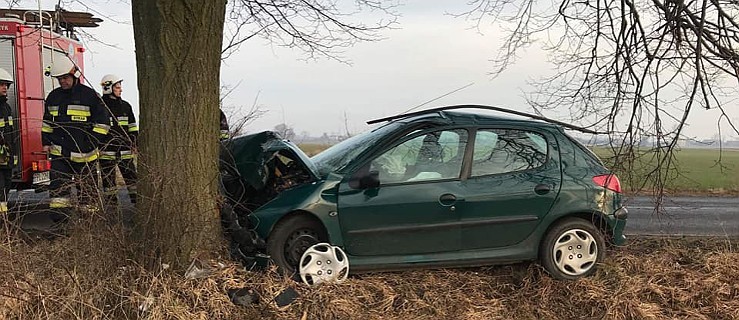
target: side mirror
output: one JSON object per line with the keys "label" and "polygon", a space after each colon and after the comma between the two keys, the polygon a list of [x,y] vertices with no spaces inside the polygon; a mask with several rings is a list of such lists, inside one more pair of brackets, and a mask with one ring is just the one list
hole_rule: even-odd
{"label": "side mirror", "polygon": [[362,189],[367,189],[376,188],[380,186],[379,172],[375,170],[370,170],[367,175],[366,175],[360,178],[359,184],[359,188]]}

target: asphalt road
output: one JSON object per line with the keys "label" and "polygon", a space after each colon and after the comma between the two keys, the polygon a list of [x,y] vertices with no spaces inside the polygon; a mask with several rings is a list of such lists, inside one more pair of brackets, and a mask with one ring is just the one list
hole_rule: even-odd
{"label": "asphalt road", "polygon": [[[628,235],[659,235],[682,236],[739,236],[739,197],[671,197],[663,199],[659,212],[655,210],[655,201],[647,197],[634,197],[625,201],[629,214],[625,232]],[[11,192],[9,205],[23,205],[23,212],[30,212],[22,216],[21,223],[22,228],[28,230],[44,230],[49,228],[52,223],[48,216],[47,207],[43,204],[48,197],[48,192],[38,193],[31,191]],[[121,188],[118,195],[124,210],[133,210],[133,206],[129,202],[126,190]]]}
{"label": "asphalt road", "polygon": [[625,204],[629,210],[628,220],[625,233],[635,235],[669,235],[692,236],[739,236],[739,197],[670,197],[663,199],[659,211],[655,211],[655,200],[647,197],[636,197],[626,200]]}

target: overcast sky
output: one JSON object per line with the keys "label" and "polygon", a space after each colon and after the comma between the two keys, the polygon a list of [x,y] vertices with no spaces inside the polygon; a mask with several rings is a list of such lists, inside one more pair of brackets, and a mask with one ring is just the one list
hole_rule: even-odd
{"label": "overcast sky", "polygon": [[[223,85],[238,85],[225,103],[225,111],[232,118],[238,117],[255,102],[267,113],[248,128],[251,132],[271,129],[277,124],[284,122],[293,127],[298,134],[305,131],[314,136],[345,131],[345,113],[350,133],[357,133],[367,129],[365,121],[398,113],[472,83],[470,87],[428,104],[423,108],[454,104],[481,104],[501,106],[523,111],[531,111],[524,105],[523,92],[530,89],[525,82],[549,70],[544,57],[533,49],[522,56],[520,62],[494,80],[489,74],[493,67],[489,59],[494,56],[499,44],[499,33],[491,26],[483,26],[482,30],[471,29],[471,22],[445,14],[465,10],[465,1],[419,0],[406,0],[398,10],[402,14],[396,29],[383,31],[384,41],[357,44],[343,53],[352,62],[349,66],[332,60],[306,61],[302,52],[272,45],[262,39],[249,40],[240,50],[223,63],[221,79]],[[139,108],[137,91],[133,33],[129,0],[73,0],[63,2],[67,10],[88,11],[105,20],[98,28],[86,29],[91,35],[113,46],[86,40],[87,51],[85,73],[96,89],[100,78],[109,72],[124,76],[124,98]],[[710,137],[716,133],[717,110],[695,110],[685,134],[700,138]],[[52,10],[57,0],[41,0],[43,9]],[[734,105],[728,110],[739,123],[739,108]],[[22,1],[24,8],[37,8],[37,1]]]}

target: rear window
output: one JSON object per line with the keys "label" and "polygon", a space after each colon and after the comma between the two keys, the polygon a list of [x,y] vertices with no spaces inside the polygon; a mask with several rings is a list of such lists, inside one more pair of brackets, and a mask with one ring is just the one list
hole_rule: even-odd
{"label": "rear window", "polygon": [[571,141],[574,146],[575,159],[576,165],[581,166],[587,165],[588,166],[599,166],[604,167],[604,165],[600,158],[591,150],[576,139],[565,133],[563,134]]}
{"label": "rear window", "polygon": [[473,152],[473,159],[471,171],[471,176],[478,176],[507,173],[531,169],[542,166],[546,162],[548,151],[548,145],[546,139],[538,133],[509,129],[480,129],[476,134],[475,144]]}

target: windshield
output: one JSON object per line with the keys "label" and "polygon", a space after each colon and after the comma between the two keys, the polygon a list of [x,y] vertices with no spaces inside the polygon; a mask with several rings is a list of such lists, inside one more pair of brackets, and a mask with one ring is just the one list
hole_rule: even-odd
{"label": "windshield", "polygon": [[320,175],[324,176],[331,172],[337,171],[347,165],[354,158],[376,144],[376,142],[397,129],[402,124],[398,122],[392,122],[370,131],[366,131],[343,141],[319,153],[311,158],[312,162],[317,166]]}

